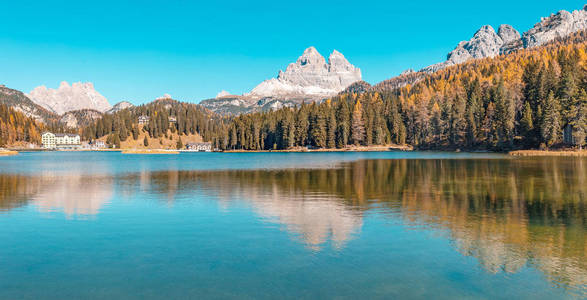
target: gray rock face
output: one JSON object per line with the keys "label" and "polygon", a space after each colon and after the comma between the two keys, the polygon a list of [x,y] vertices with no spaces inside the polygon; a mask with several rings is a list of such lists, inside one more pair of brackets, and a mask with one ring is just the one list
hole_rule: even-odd
{"label": "gray rock face", "polygon": [[58,117],[54,112],[50,111],[34,102],[23,93],[20,91],[8,88],[3,85],[0,85],[0,104],[4,104],[14,109],[23,113],[28,116],[33,118],[39,121],[47,123],[49,121],[54,120]]}
{"label": "gray rock face", "polygon": [[126,101],[121,101],[113,106],[110,110],[109,110],[105,112],[110,114],[115,113],[124,109],[133,107],[135,106],[131,103]]}
{"label": "gray rock face", "polygon": [[448,54],[446,61],[429,66],[421,70],[424,72],[434,72],[449,66],[462,63],[472,59],[491,57],[501,54],[506,54],[519,49],[528,48],[542,45],[555,39],[564,37],[578,31],[587,29],[587,5],[581,10],[576,10],[571,13],[566,11],[561,11],[546,18],[544,18],[531,29],[520,36],[519,32],[509,25],[501,25],[496,34],[492,27],[488,25],[481,27],[469,41],[460,42],[456,48]]}
{"label": "gray rock face", "polygon": [[522,38],[523,44],[525,48],[538,46],[558,38],[564,37],[572,33],[582,30],[587,29],[587,5],[585,5],[582,10],[576,10],[571,13],[563,10],[546,18],[542,18],[541,22],[537,23],[534,27],[525,33]]}
{"label": "gray rock face", "polygon": [[327,61],[313,46],[305,50],[295,63],[291,63],[285,71],[280,71],[277,78],[270,79],[263,82],[256,87],[247,95],[252,96],[267,97],[281,95],[316,95],[331,96],[341,91],[352,83],[361,80],[361,71],[348,62],[344,56],[339,52],[334,50]]}
{"label": "gray rock face", "polygon": [[240,96],[223,93],[219,93],[216,98],[201,101],[200,104],[206,108],[221,114],[232,115],[257,111],[265,111],[294,106],[306,102],[318,102],[335,95],[354,83],[361,80],[361,71],[350,63],[340,52],[334,50],[327,60],[313,47],[308,47],[295,63],[289,64],[285,71],[279,71],[278,77],[263,81],[249,93]]}
{"label": "gray rock face", "polygon": [[90,109],[81,109],[83,110],[71,111],[63,114],[59,120],[60,123],[70,128],[79,128],[83,126],[86,126],[101,118],[103,114],[98,111]]}
{"label": "gray rock face", "polygon": [[497,34],[492,26],[486,25],[479,29],[470,40],[460,42],[455,49],[448,54],[446,61],[438,64],[432,65],[423,69],[424,72],[433,72],[449,66],[463,63],[471,59],[490,57],[494,57],[509,51],[512,46],[519,44],[520,38],[519,32],[509,25],[503,24],[498,29]]}
{"label": "gray rock face", "polygon": [[498,29],[497,35],[501,38],[503,44],[508,44],[517,42],[521,37],[519,32],[510,25],[504,24],[502,24]]}
{"label": "gray rock face", "polygon": [[32,101],[60,115],[66,112],[83,109],[93,109],[102,112],[104,112],[112,108],[107,99],[95,90],[92,83],[74,83],[70,86],[66,81],[60,83],[59,89],[52,89],[41,86],[35,88],[27,95]]}
{"label": "gray rock face", "polygon": [[485,25],[479,29],[469,41],[461,42],[448,56],[448,61],[454,64],[459,64],[473,58],[493,57],[499,54],[499,50],[503,44],[503,41],[491,26]]}

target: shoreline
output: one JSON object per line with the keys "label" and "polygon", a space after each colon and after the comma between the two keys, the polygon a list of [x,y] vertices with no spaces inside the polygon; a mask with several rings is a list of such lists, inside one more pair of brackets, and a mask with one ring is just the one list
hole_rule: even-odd
{"label": "shoreline", "polygon": [[316,149],[298,148],[278,150],[241,150],[237,149],[233,150],[227,150],[221,151],[227,153],[270,153],[274,152],[295,153],[318,152],[371,152],[394,151],[414,151],[413,147],[409,146],[389,145],[384,146],[365,146],[341,148],[324,148]]}
{"label": "shoreline", "polygon": [[518,150],[516,151],[511,151],[508,153],[510,156],[527,157],[541,157],[539,156],[545,157],[549,156],[554,157],[554,156],[581,157],[587,157],[587,150],[581,150],[583,151],[575,150],[571,151],[555,150]]}
{"label": "shoreline", "polygon": [[138,149],[134,149],[132,150],[124,150],[120,152],[123,154],[179,154],[180,152],[176,150],[160,150],[162,149],[156,150],[158,149],[150,150]]}
{"label": "shoreline", "polygon": [[0,150],[0,156],[10,156],[17,155],[19,152],[11,150]]}

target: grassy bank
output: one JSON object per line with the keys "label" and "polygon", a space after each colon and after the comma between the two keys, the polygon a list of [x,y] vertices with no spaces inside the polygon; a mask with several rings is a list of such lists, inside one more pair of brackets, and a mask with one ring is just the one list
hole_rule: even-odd
{"label": "grassy bank", "polygon": [[509,152],[509,155],[516,156],[527,156],[525,157],[532,156],[572,156],[587,157],[587,150],[577,151],[579,150],[573,151],[559,151],[539,150],[520,150],[516,151],[513,151]]}

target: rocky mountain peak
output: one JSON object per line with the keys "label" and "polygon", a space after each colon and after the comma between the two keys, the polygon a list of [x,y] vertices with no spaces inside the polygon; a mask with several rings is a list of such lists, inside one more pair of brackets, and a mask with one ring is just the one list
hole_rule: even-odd
{"label": "rocky mountain peak", "polygon": [[355,69],[353,65],[344,57],[344,55],[336,50],[333,50],[328,59],[329,71],[332,72],[351,72]]}
{"label": "rocky mountain peak", "polygon": [[361,76],[360,69],[356,68],[339,52],[334,50],[327,61],[314,47],[308,47],[294,63],[289,64],[285,71],[280,71],[277,78],[270,79],[263,82],[256,87],[247,95],[261,97],[292,95],[322,95],[327,96],[334,95],[342,90],[354,82],[361,80]]}
{"label": "rocky mountain peak", "polygon": [[533,28],[524,33],[522,37],[524,48],[533,47],[541,45],[558,38],[564,37],[572,33],[582,30],[587,29],[587,4],[583,9],[570,12],[562,10],[557,13],[545,18],[541,18],[540,22],[536,24]]}
{"label": "rocky mountain peak", "polygon": [[228,91],[223,90],[217,94],[216,97],[217,98],[225,97],[231,95]]}
{"label": "rocky mountain peak", "polygon": [[485,25],[480,28],[469,41],[463,41],[448,55],[447,60],[452,64],[458,64],[466,61],[472,58],[492,57],[499,54],[499,50],[503,43],[502,39],[500,37],[495,31],[493,27],[489,25]]}
{"label": "rocky mountain peak", "polygon": [[57,89],[53,89],[42,86],[37,87],[30,92],[27,96],[34,102],[58,114],[63,114],[70,111],[85,109],[93,109],[102,112],[104,112],[112,108],[107,99],[95,90],[93,84],[89,82],[85,83],[77,82],[70,85],[67,81],[62,81]]}
{"label": "rocky mountain peak", "polygon": [[297,64],[301,65],[312,64],[324,64],[325,60],[323,56],[317,51],[315,47],[312,46],[303,51],[305,52],[298,58],[297,63]]}
{"label": "rocky mountain peak", "polygon": [[505,44],[506,44],[514,42],[520,39],[521,37],[520,33],[510,25],[506,24],[502,24],[498,29],[498,35],[502,40],[504,45]]}
{"label": "rocky mountain peak", "polygon": [[279,71],[278,76],[264,81],[258,85],[249,93],[239,96],[221,92],[213,99],[204,100],[199,103],[212,111],[229,114],[237,114],[247,112],[275,109],[297,105],[305,102],[320,101],[328,97],[333,96],[342,91],[353,83],[361,80],[361,70],[352,65],[339,51],[335,50],[328,56],[328,61],[312,46],[303,51],[302,55],[293,63],[289,64],[285,71]]}
{"label": "rocky mountain peak", "polygon": [[470,40],[459,43],[456,48],[447,55],[447,61],[429,66],[421,70],[424,72],[433,72],[449,66],[462,63],[471,59],[491,57],[501,54],[506,54],[519,49],[528,48],[542,45],[555,39],[564,37],[578,31],[587,29],[587,4],[582,9],[570,12],[564,10],[550,16],[541,18],[540,22],[535,24],[533,28],[529,30],[522,35],[510,25],[501,25],[496,34],[492,27],[488,25],[481,27]]}
{"label": "rocky mountain peak", "polygon": [[128,108],[134,107],[135,106],[131,103],[126,101],[122,101],[116,104],[109,110],[105,113],[109,113],[111,114],[122,110]]}

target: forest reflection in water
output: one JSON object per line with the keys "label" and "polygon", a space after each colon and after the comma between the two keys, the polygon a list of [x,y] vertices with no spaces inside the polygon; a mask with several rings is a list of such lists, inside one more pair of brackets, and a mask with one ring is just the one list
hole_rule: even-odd
{"label": "forest reflection in water", "polygon": [[335,248],[343,248],[348,241],[359,237],[365,214],[377,214],[412,225],[422,230],[437,229],[444,231],[457,251],[463,255],[474,257],[485,270],[492,273],[506,272],[515,273],[525,266],[539,270],[556,286],[578,290],[584,296],[587,283],[587,160],[583,158],[559,158],[537,159],[522,159],[480,160],[364,160],[343,164],[338,168],[311,169],[198,171],[164,171],[118,174],[100,176],[71,174],[56,176],[45,174],[32,176],[0,174],[0,212],[31,204],[35,205],[42,211],[61,209],[68,215],[96,215],[105,204],[116,199],[147,192],[168,204],[193,201],[196,193],[217,201],[219,205],[228,209],[234,202],[247,203],[264,221],[278,224],[310,248],[318,250],[329,240]]}

